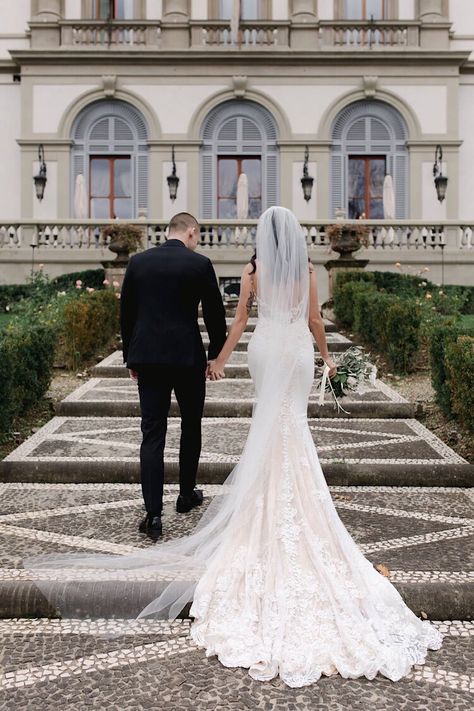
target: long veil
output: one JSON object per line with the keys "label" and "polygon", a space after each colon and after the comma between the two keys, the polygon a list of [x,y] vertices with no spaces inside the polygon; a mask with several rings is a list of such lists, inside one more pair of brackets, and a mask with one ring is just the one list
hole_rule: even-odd
{"label": "long veil", "polygon": [[239,526],[239,512],[252,503],[253,485],[257,478],[265,475],[265,459],[269,441],[291,381],[298,357],[287,334],[288,326],[298,320],[308,321],[309,301],[309,277],[307,249],[302,229],[292,212],[282,207],[271,207],[263,213],[257,225],[256,244],[258,265],[257,294],[259,318],[266,321],[265,336],[271,346],[266,352],[275,354],[253,367],[259,370],[252,373],[257,390],[249,432],[239,461],[225,481],[220,494],[215,496],[197,525],[188,535],[165,542],[157,542],[143,549],[135,548],[124,555],[68,553],[37,555],[24,559],[23,564],[52,607],[64,618],[176,618],[191,601],[197,583],[218,550],[223,539]]}

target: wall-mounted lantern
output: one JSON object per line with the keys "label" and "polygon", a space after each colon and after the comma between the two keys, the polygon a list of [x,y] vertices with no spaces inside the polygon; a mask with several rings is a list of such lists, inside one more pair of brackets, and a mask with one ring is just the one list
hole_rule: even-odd
{"label": "wall-mounted lantern", "polygon": [[301,180],[304,198],[307,202],[311,199],[312,189],[313,188],[314,178],[309,175],[308,170],[308,166],[309,154],[308,145],[305,148],[305,153],[303,171],[303,176]]}
{"label": "wall-mounted lantern", "polygon": [[442,174],[442,165],[443,153],[441,145],[438,144],[436,147],[435,156],[435,161],[433,167],[434,182],[436,187],[437,195],[439,202],[442,203],[446,196],[447,187],[448,183],[448,178]]}
{"label": "wall-mounted lantern", "polygon": [[44,158],[44,148],[42,144],[40,144],[38,150],[38,158],[40,166],[38,174],[33,177],[36,193],[37,199],[41,202],[44,196],[45,187],[47,182],[47,169],[46,164]]}
{"label": "wall-mounted lantern", "polygon": [[179,178],[176,173],[176,166],[175,159],[174,144],[172,147],[172,172],[167,178],[167,184],[168,182],[170,201],[174,202],[177,196],[177,192],[179,183]]}

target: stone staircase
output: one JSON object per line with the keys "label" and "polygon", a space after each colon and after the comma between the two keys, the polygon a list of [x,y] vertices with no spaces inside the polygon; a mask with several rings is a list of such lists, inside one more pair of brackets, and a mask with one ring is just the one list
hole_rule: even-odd
{"label": "stone staircase", "polygon": [[[347,413],[337,414],[329,397],[321,408],[313,390],[309,405],[310,425],[326,478],[340,517],[369,560],[387,567],[390,579],[416,614],[423,611],[432,619],[472,619],[474,614],[474,498],[472,492],[474,469],[415,419],[416,407],[378,379],[366,393],[343,400]],[[22,558],[33,553],[78,550],[123,553],[153,544],[136,531],[143,509],[139,480],[140,421],[137,389],[124,368],[119,350],[93,368],[93,377],[61,402],[56,416],[0,463],[0,489],[3,502],[0,519],[0,617],[54,615],[21,565]],[[250,318],[245,336],[226,370],[226,380],[208,384],[203,426],[203,449],[199,473],[207,501],[219,494],[220,486],[238,460],[248,430],[252,408],[253,390],[246,362],[246,347],[256,320]],[[182,516],[175,512],[180,420],[173,400],[165,454],[167,479],[163,518],[165,539],[187,533],[198,521],[203,509]],[[325,324],[331,351],[339,353],[352,344],[329,322]]]}

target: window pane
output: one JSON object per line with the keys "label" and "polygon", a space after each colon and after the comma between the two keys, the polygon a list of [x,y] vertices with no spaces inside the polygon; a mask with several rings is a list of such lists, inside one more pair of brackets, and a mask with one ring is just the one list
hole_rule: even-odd
{"label": "window pane", "polygon": [[355,159],[351,158],[349,161],[349,197],[363,197],[365,192],[365,161],[362,159]]}
{"label": "window pane", "polygon": [[220,199],[218,202],[218,217],[226,219],[236,219],[237,215],[236,204],[236,200],[228,199]]}
{"label": "window pane", "polygon": [[383,197],[383,186],[385,175],[385,159],[372,159],[370,162],[370,193],[371,197]]}
{"label": "window pane", "polygon": [[[242,20],[252,20],[261,19],[262,13],[261,2],[258,0],[241,0],[240,5],[240,16]],[[219,19],[231,20],[233,11],[234,0],[219,0]]]}
{"label": "window pane", "polygon": [[133,9],[133,0],[115,0],[115,19],[133,19],[134,14]]}
{"label": "window pane", "polygon": [[370,219],[384,219],[383,203],[383,199],[371,199],[370,204],[370,208],[369,215]]}
{"label": "window pane", "polygon": [[114,163],[114,192],[116,197],[131,197],[131,161],[128,159],[116,159]]}
{"label": "window pane", "polygon": [[237,174],[237,159],[220,159],[218,164],[219,170],[219,186],[218,193],[219,197],[236,197],[238,175]]}
{"label": "window pane", "polygon": [[260,216],[262,211],[261,202],[261,198],[249,198],[249,219],[258,219]]}
{"label": "window pane", "polygon": [[110,0],[94,0],[94,16],[100,19],[108,19],[111,8]]}
{"label": "window pane", "polygon": [[132,212],[132,200],[129,198],[118,198],[114,200],[114,213],[113,217],[121,219],[130,219],[133,217]]}
{"label": "window pane", "polygon": [[110,193],[110,177],[109,168],[110,164],[107,159],[93,159],[91,162],[91,196],[96,197],[108,197]]}
{"label": "window pane", "polygon": [[363,0],[345,0],[344,5],[344,18],[346,19],[359,20],[363,18],[363,8],[362,6]]}
{"label": "window pane", "polygon": [[365,0],[366,4],[366,18],[370,20],[372,16],[374,20],[384,19],[384,14],[383,10],[384,0]]}
{"label": "window pane", "polygon": [[242,162],[242,172],[246,173],[248,180],[249,197],[259,198],[261,195],[261,166],[260,159],[244,159]]}
{"label": "window pane", "polygon": [[93,198],[91,201],[91,208],[90,210],[92,219],[108,219],[111,217],[110,212],[110,203],[108,199],[102,199]]}

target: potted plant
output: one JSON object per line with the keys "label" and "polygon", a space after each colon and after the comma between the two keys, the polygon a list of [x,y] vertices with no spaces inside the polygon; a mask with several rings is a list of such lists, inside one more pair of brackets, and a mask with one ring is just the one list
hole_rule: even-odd
{"label": "potted plant", "polygon": [[358,250],[362,247],[368,247],[369,241],[369,229],[366,225],[353,224],[349,224],[342,222],[329,225],[326,229],[326,235],[329,239],[330,245],[333,250],[339,253],[340,258],[352,258],[352,253]]}
{"label": "potted plant", "polygon": [[143,234],[141,228],[132,224],[110,224],[102,230],[102,243],[106,245],[110,250],[118,255],[116,261],[124,259],[128,260],[129,253],[137,251],[142,245]]}

